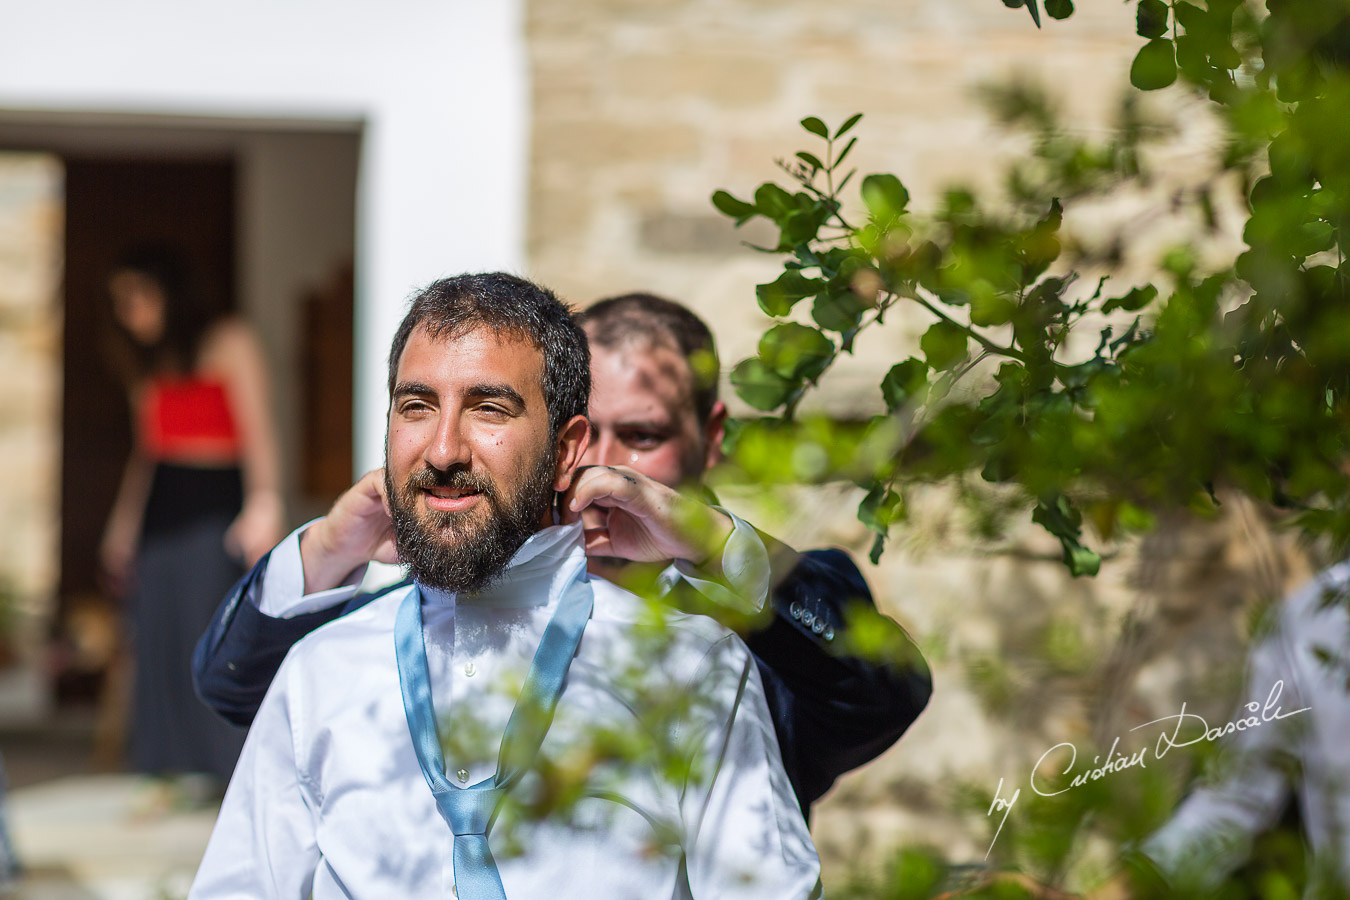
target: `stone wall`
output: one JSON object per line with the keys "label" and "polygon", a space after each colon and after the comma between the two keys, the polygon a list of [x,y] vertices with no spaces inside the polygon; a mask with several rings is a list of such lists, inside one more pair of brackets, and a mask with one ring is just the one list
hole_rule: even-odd
{"label": "stone wall", "polygon": [[[638,288],[666,294],[689,304],[715,327],[726,369],[752,351],[767,322],[755,306],[753,285],[776,276],[777,263],[738,242],[772,243],[772,236],[748,226],[739,234],[708,203],[717,187],[747,197],[760,182],[778,177],[773,161],[812,147],[797,121],[812,114],[833,125],[861,110],[853,161],[862,173],[885,170],[902,176],[921,210],[953,182],[993,187],[1001,167],[1025,146],[998,129],[974,95],[978,85],[1021,76],[1047,85],[1076,130],[1101,134],[1127,88],[1126,74],[1138,45],[1131,4],[1081,1],[1073,18],[1035,30],[1024,10],[1008,10],[994,0],[841,0],[829,4],[784,0],[529,0],[527,22],[534,90],[529,237],[530,273],[579,303]],[[1187,704],[1217,718],[1233,707],[1253,610],[1308,574],[1310,565],[1288,538],[1274,538],[1261,511],[1233,499],[1215,522],[1172,521],[1145,543],[1105,547],[1110,556],[1099,578],[1073,580],[1058,561],[1058,546],[1016,510],[996,543],[972,540],[965,510],[951,489],[924,490],[878,568],[864,562],[870,539],[853,517],[860,496],[846,487],[772,497],[725,498],[797,546],[839,545],[854,551],[884,611],[907,625],[931,662],[937,687],[929,708],[898,746],[844,781],[817,807],[812,827],[825,862],[827,889],[902,842],[939,844],[951,858],[979,864],[997,824],[957,799],[972,787],[992,794],[1000,777],[1022,785],[1039,755],[1058,741],[1103,741]],[[875,385],[888,365],[916,351],[919,317],[861,340],[858,357],[827,377],[822,395],[833,410],[873,410],[880,404]],[[1165,92],[1148,100],[1152,113],[1176,126],[1177,136],[1164,151],[1173,177],[1183,178],[1212,147],[1205,119],[1183,97]],[[1152,251],[1176,237],[1175,224],[1149,219],[1150,246],[1136,264],[1147,269]],[[1089,882],[1096,872],[1088,861],[1074,877]],[[1231,253],[1237,237],[1220,235],[1220,250]],[[1189,775],[1180,762],[1170,774],[1179,784]]]}
{"label": "stone wall", "polygon": [[[753,300],[753,284],[775,276],[775,262],[739,242],[773,243],[755,222],[738,232],[708,202],[717,187],[748,197],[760,182],[782,176],[774,161],[817,146],[796,123],[809,114],[836,125],[855,112],[864,112],[851,160],[861,172],[896,172],[910,187],[916,208],[928,207],[953,183],[993,186],[1001,165],[1024,146],[998,128],[975,95],[979,86],[1020,76],[1050,87],[1076,130],[1100,131],[1116,108],[1139,40],[1133,33],[1133,7],[1118,3],[1080,3],[1073,18],[1036,30],[1025,10],[1008,10],[993,0],[844,0],[831,4],[784,0],[593,0],[529,0],[527,24],[534,90],[528,260],[532,273],[578,303],[637,288],[660,291],[688,303],[714,323],[727,365],[751,353],[765,323]],[[909,335],[893,330],[859,340],[857,360],[845,360],[827,377],[838,402],[879,404],[875,384]]]}
{"label": "stone wall", "polygon": [[53,156],[0,152],[0,386],[0,459],[5,474],[0,479],[0,637],[17,654],[0,668],[0,714],[29,714],[42,697],[36,673],[41,625],[56,590],[60,464],[61,316],[59,292],[63,238],[62,167]]}

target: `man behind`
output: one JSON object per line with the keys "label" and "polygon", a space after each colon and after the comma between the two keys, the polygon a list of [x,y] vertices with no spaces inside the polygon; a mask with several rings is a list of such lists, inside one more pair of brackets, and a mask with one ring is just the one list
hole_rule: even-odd
{"label": "man behind", "polygon": [[[192,891],[194,897],[659,897],[807,897],[818,889],[818,862],[781,765],[756,668],[743,643],[707,618],[669,615],[665,650],[658,659],[633,659],[648,648],[639,637],[651,613],[640,599],[587,574],[580,524],[551,526],[555,492],[569,488],[588,443],[589,362],[584,335],[552,294],[513,276],[484,274],[438,281],[417,296],[392,345],[385,481],[397,552],[415,580],[306,637],[288,654],[257,714]],[[646,727],[635,698],[673,684],[697,699],[666,736],[688,757],[679,783],[627,760],[590,767],[583,796],[567,821],[524,822],[511,834],[524,853],[493,859],[492,822],[507,791],[537,799],[547,786],[527,772],[536,756],[559,759],[592,728],[628,734]],[[438,721],[502,736],[500,752],[441,756],[457,735],[436,733]],[[522,687],[512,664],[534,657]],[[489,688],[503,681],[515,686],[509,697]],[[629,683],[633,672],[645,672],[648,684]]]}
{"label": "man behind", "polygon": [[[838,549],[797,553],[742,521],[674,491],[675,486],[697,484],[705,469],[719,460],[727,407],[717,399],[718,363],[712,334],[702,321],[682,305],[647,294],[631,294],[597,302],[577,316],[591,342],[593,391],[591,402],[592,440],[563,508],[568,519],[585,506],[587,550],[593,572],[612,573],[620,556],[669,564],[664,582],[685,600],[709,601],[735,615],[764,611],[743,633],[759,665],[784,763],[803,812],[842,774],[870,760],[891,745],[922,711],[932,691],[928,669],[913,646],[905,659],[867,660],[839,652],[848,605],[872,606],[870,592],[855,564]],[[329,515],[288,538],[227,596],[194,656],[194,674],[202,699],[231,721],[248,725],[287,647],[308,631],[370,600],[354,588],[369,561],[396,562],[389,519],[382,500],[379,471],[368,474],[338,500]],[[690,522],[702,523],[699,541],[688,540]]]}

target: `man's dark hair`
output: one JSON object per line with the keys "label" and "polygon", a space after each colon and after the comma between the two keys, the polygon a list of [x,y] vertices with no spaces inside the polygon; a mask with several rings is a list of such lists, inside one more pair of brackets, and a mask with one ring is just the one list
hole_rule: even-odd
{"label": "man's dark hair", "polygon": [[577,321],[588,330],[592,343],[612,350],[631,340],[668,341],[687,359],[693,379],[693,399],[700,421],[706,421],[718,399],[718,377],[719,367],[714,340],[710,329],[697,315],[679,303],[648,293],[631,293],[599,301],[578,314]]}
{"label": "man's dark hair", "polygon": [[548,410],[552,435],[555,439],[564,424],[576,415],[587,415],[590,390],[590,355],[585,333],[576,322],[569,307],[548,290],[525,279],[502,273],[464,275],[438,280],[416,294],[393,339],[389,359],[389,388],[391,399],[395,388],[399,361],[412,331],[422,326],[433,339],[452,337],[482,326],[499,333],[526,337],[544,354],[543,393]]}

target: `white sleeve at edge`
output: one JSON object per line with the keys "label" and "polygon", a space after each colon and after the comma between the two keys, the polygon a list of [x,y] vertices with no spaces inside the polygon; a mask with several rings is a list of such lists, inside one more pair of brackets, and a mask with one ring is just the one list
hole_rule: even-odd
{"label": "white sleeve at edge", "polygon": [[301,777],[297,761],[296,729],[292,729],[291,712],[300,706],[291,695],[294,652],[288,656],[257,714],[223,801],[219,815],[189,895],[189,900],[306,900],[311,894],[314,876],[320,856],[316,841],[316,818],[313,795]]}
{"label": "white sleeve at edge", "polygon": [[355,595],[367,567],[361,567],[354,571],[343,585],[323,591],[304,595],[304,575],[298,539],[318,518],[291,532],[271,553],[262,580],[262,587],[258,597],[258,607],[261,612],[274,618],[289,618],[344,603]]}

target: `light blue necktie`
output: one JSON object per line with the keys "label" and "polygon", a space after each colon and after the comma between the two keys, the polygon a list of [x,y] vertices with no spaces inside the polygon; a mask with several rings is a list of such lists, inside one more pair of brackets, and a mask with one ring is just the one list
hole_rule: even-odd
{"label": "light blue necktie", "polygon": [[457,896],[463,900],[506,900],[503,886],[486,837],[501,799],[532,764],[550,725],[570,665],[593,608],[593,591],[584,576],[585,562],[581,559],[563,587],[560,601],[546,627],[501,742],[495,775],[462,789],[449,781],[436,725],[423,632],[420,589],[414,585],[397,612],[395,632],[396,650],[404,707],[419,763],[440,811],[454,833],[452,857]]}

